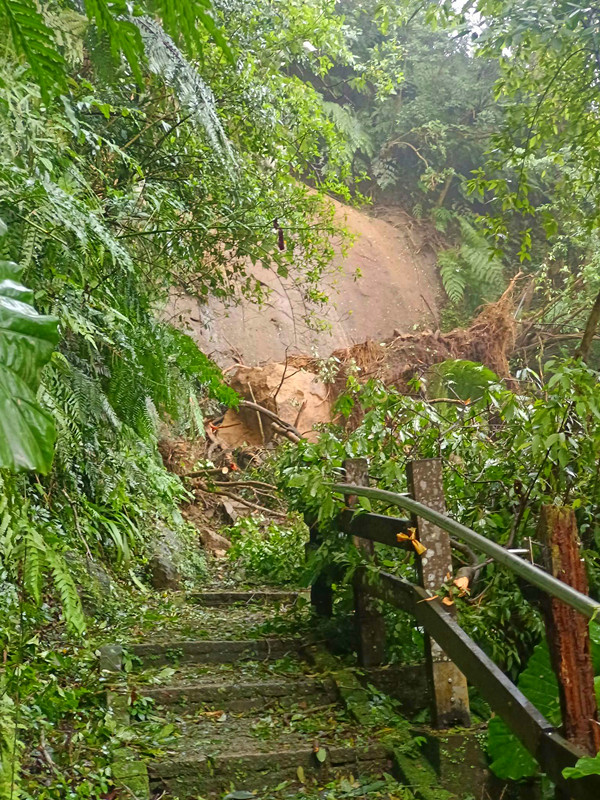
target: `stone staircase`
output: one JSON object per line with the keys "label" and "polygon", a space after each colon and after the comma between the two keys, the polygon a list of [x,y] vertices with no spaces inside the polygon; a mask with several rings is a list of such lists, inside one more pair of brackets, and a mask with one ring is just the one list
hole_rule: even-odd
{"label": "stone staircase", "polygon": [[[123,748],[113,766],[113,775],[124,791],[121,796],[138,800],[193,800],[230,794],[233,800],[263,796],[267,787],[289,795],[316,793],[334,780],[379,786],[393,782],[392,773],[409,783],[414,796],[423,800],[441,800],[456,796],[440,788],[430,765],[387,740],[373,721],[369,696],[353,671],[343,667],[322,649],[294,636],[256,635],[279,615],[299,600],[295,592],[212,592],[190,595],[185,600],[206,610],[194,639],[178,636],[178,630],[158,630],[151,640],[103,647],[99,664],[109,684],[108,698],[117,719],[143,731],[160,731],[159,740],[145,748]],[[248,621],[248,638],[238,638],[244,621]],[[237,638],[228,638],[233,629]]]}

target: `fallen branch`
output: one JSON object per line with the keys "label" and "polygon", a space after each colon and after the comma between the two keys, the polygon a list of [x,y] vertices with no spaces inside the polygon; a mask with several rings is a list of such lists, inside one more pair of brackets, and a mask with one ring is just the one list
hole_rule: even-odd
{"label": "fallen branch", "polygon": [[278,517],[283,519],[287,519],[287,513],[276,511],[244,499],[232,493],[219,490],[212,491],[205,486],[202,487],[196,487],[196,489],[206,494],[210,494],[227,497],[245,506],[269,515]]}
{"label": "fallen branch", "polygon": [[286,428],[284,428],[277,423],[273,422],[272,427],[273,432],[278,434],[284,436],[294,443],[298,443],[305,438],[300,434],[296,434],[292,431]]}
{"label": "fallen branch", "polygon": [[250,401],[242,400],[239,404],[240,407],[247,408],[257,411],[270,419],[283,429],[288,431],[294,435],[300,440],[304,438],[298,429],[294,426],[282,419],[272,411],[256,403]]}

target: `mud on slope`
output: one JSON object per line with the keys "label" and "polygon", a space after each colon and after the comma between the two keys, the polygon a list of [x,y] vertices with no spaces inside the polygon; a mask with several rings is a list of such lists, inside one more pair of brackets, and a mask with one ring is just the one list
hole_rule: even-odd
{"label": "mud on slope", "polygon": [[321,357],[327,357],[335,349],[350,347],[367,339],[378,341],[389,338],[394,330],[409,331],[416,327],[437,327],[439,282],[435,265],[435,253],[414,221],[399,212],[386,220],[333,201],[338,220],[358,237],[346,258],[338,257],[339,269],[327,287],[332,303],[325,316],[331,331],[317,333],[308,329],[302,318],[305,311],[300,295],[271,271],[258,266],[254,268],[261,281],[271,287],[272,293],[269,303],[261,308],[244,301],[239,306],[227,307],[214,298],[204,305],[184,294],[173,296],[166,313],[191,334],[202,349],[224,367],[240,361],[249,366],[271,361],[283,361],[286,354],[318,352]]}

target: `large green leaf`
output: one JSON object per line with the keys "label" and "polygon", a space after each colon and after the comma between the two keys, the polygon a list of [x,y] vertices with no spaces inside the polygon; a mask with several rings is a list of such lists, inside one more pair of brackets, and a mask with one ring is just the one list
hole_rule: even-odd
{"label": "large green leaf", "polygon": [[[534,776],[538,771],[537,763],[500,717],[495,717],[488,723],[488,754],[492,762],[490,768],[499,777],[505,780],[518,780]],[[554,726],[561,725],[561,717],[557,681],[551,665],[547,644],[544,640],[535,649],[525,669],[519,677],[518,687],[536,707]]]}
{"label": "large green leaf", "polygon": [[12,262],[0,261],[0,467],[13,470],[26,469],[47,472],[52,461],[55,432],[52,417],[40,407],[36,399],[41,369],[49,360],[59,338],[57,318],[38,314],[32,306],[33,296],[31,291],[19,283],[21,268]]}

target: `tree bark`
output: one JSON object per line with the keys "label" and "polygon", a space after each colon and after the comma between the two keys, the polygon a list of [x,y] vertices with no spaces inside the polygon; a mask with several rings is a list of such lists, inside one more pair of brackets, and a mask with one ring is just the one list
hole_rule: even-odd
{"label": "tree bark", "polygon": [[584,333],[580,344],[576,351],[575,355],[584,361],[588,361],[589,355],[596,331],[600,322],[600,291],[596,298],[587,321]]}

